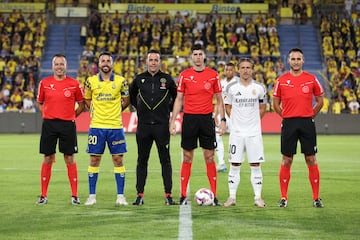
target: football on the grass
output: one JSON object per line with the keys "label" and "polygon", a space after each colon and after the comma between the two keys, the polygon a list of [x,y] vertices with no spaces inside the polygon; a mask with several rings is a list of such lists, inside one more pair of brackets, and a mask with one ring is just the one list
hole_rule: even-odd
{"label": "football on the grass", "polygon": [[214,196],[213,192],[209,189],[205,188],[200,188],[195,194],[195,200],[198,205],[203,206],[208,206],[213,204],[214,200]]}

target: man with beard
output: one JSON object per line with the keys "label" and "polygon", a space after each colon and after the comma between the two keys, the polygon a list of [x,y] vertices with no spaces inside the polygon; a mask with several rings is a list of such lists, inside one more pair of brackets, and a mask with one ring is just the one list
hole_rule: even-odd
{"label": "man with beard", "polygon": [[122,122],[122,110],[129,105],[130,101],[127,82],[124,77],[113,74],[113,60],[111,53],[105,52],[99,55],[99,73],[88,78],[85,83],[85,100],[86,106],[91,110],[91,118],[90,127],[88,135],[88,146],[86,151],[90,154],[90,163],[88,168],[89,196],[85,204],[89,206],[96,204],[96,185],[98,177],[101,158],[105,148],[106,142],[114,165],[114,171],[117,188],[117,196],[116,205],[128,205],[124,196],[125,174],[125,169],[123,161],[123,154],[127,151],[125,137]]}

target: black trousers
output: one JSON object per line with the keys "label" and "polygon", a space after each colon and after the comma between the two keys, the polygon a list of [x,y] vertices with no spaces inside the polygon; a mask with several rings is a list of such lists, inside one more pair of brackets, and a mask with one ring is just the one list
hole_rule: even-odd
{"label": "black trousers", "polygon": [[170,154],[170,147],[169,143],[170,141],[169,124],[155,124],[151,125],[143,124],[139,124],[137,127],[136,138],[138,149],[138,155],[136,172],[137,178],[136,188],[138,193],[144,193],[144,187],[145,187],[148,170],[148,163],[151,149],[154,141],[155,141],[157,148],[162,170],[162,174],[164,189],[165,193],[171,193],[172,187],[172,168]]}

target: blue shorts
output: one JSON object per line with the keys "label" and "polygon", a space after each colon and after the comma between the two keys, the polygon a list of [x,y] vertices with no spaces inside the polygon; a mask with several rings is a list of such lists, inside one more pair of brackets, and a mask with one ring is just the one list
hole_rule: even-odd
{"label": "blue shorts", "polygon": [[86,152],[92,155],[100,155],[104,153],[106,141],[108,146],[109,152],[113,155],[121,155],[127,152],[125,137],[124,130],[122,129],[106,129],[94,128],[90,128],[88,135],[88,146]]}

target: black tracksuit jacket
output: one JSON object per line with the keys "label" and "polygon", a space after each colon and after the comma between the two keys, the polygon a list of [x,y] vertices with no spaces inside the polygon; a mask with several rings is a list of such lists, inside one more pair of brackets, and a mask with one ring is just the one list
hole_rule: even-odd
{"label": "black tracksuit jacket", "polygon": [[137,109],[138,117],[138,124],[169,124],[169,113],[172,109],[173,104],[177,94],[177,88],[176,84],[170,75],[159,71],[153,76],[147,71],[136,76],[132,83],[130,85],[130,100],[132,105]]}

